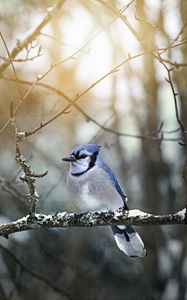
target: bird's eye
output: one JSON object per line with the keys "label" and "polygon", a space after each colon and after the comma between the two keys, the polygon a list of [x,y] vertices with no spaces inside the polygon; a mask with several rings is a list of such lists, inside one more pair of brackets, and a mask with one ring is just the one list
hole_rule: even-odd
{"label": "bird's eye", "polygon": [[87,157],[87,155],[85,154],[83,154],[79,156],[78,159],[83,159]]}

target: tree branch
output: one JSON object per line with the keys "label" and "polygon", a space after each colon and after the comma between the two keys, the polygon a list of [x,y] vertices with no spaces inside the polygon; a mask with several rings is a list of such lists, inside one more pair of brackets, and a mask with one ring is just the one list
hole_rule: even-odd
{"label": "tree branch", "polygon": [[97,212],[88,212],[80,214],[64,212],[59,212],[51,215],[47,215],[40,213],[36,214],[32,217],[29,215],[15,221],[5,224],[0,225],[0,236],[8,238],[9,234],[34,229],[45,229],[59,227],[86,227],[116,225],[128,224],[140,226],[143,225],[160,225],[183,224],[187,224],[187,210],[186,208],[173,214],[161,215],[157,215],[146,213],[136,209],[131,210],[127,211],[120,207],[117,211]]}
{"label": "tree branch", "polygon": [[178,144],[180,144],[184,146],[186,146],[186,139],[185,135],[186,131],[182,121],[180,117],[180,114],[178,105],[177,96],[180,95],[176,92],[175,87],[173,82],[171,72],[176,68],[168,68],[167,64],[164,61],[159,53],[155,52],[158,57],[158,58],[160,62],[163,66],[167,72],[168,78],[165,78],[165,79],[169,84],[173,95],[175,110],[176,119],[180,127],[182,133],[183,141]]}
{"label": "tree branch", "polygon": [[30,217],[34,217],[36,210],[36,204],[38,200],[39,196],[37,192],[35,184],[36,178],[41,178],[47,175],[48,171],[39,174],[33,173],[30,166],[26,161],[26,160],[23,155],[21,155],[20,147],[20,143],[25,137],[25,133],[23,132],[19,132],[17,127],[16,126],[15,118],[13,112],[13,103],[10,104],[12,104],[10,109],[11,117],[11,122],[14,129],[14,131],[16,142],[16,161],[21,168],[24,174],[20,177],[21,181],[27,184],[29,191],[28,197],[30,204]]}
{"label": "tree branch", "polygon": [[[27,137],[33,135],[42,129],[47,126],[62,115],[70,112],[69,109],[72,106],[82,97],[95,87],[95,86],[108,77],[112,74],[119,71],[120,68],[125,64],[132,60],[142,56],[153,51],[153,49],[150,49],[139,53],[132,56],[129,56],[123,61],[113,68],[113,69],[106,73],[88,87],[82,92],[75,97],[75,98],[71,100],[68,105],[56,114],[51,118],[46,121],[47,122],[42,123],[33,130],[25,133],[25,137]],[[41,80],[45,76],[52,70],[50,69],[49,69],[40,79]],[[60,63],[57,63],[51,67],[52,69]]]}
{"label": "tree branch", "polygon": [[34,270],[30,267],[28,267],[28,263],[23,263],[23,261],[19,260],[15,254],[7,248],[0,244],[0,249],[2,250],[12,258],[15,262],[17,264],[23,269],[23,271],[27,273],[36,279],[37,279],[45,283],[48,287],[52,288],[55,292],[59,293],[67,297],[67,299],[73,299],[68,291],[57,285],[49,278],[45,275]]}
{"label": "tree branch", "polygon": [[[10,54],[11,58],[11,60],[15,58],[19,53],[20,52],[26,47],[39,35],[40,35],[41,31],[49,22],[52,18],[57,12],[63,4],[64,2],[64,0],[58,0],[53,7],[47,9],[47,13],[46,14],[42,20],[34,30],[30,32],[29,33],[23,40],[19,40],[17,41],[17,45],[13,48]],[[0,65],[0,74],[2,74],[11,63],[10,58]]]}
{"label": "tree branch", "polygon": [[[137,134],[133,134],[125,132],[121,132],[109,127],[107,127],[103,124],[102,124],[98,121],[89,115],[79,104],[75,103],[71,104],[84,116],[86,120],[93,122],[95,124],[101,129],[107,132],[115,135],[118,137],[125,137],[149,140],[158,141],[158,142],[163,141],[169,141],[173,142],[180,141],[182,137],[174,137],[172,138],[164,137],[165,135],[177,133],[181,129],[179,128],[168,131],[162,129],[164,123],[160,123],[163,125],[159,129],[154,132],[150,133],[146,133],[145,135]],[[64,98],[68,103],[72,103],[72,99],[66,94],[61,90],[51,85],[41,82],[37,82],[36,85],[60,96]],[[25,80],[19,78],[19,83],[30,86],[32,86],[33,82]],[[15,82],[17,81],[13,78],[3,76],[2,78],[7,81]],[[27,132],[26,135],[30,135],[30,132]],[[41,127],[44,124],[40,124]],[[1,129],[0,132],[1,134]]]}

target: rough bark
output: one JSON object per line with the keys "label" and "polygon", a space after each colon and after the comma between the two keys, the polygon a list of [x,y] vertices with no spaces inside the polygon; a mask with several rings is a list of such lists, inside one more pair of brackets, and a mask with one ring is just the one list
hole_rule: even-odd
{"label": "rough bark", "polygon": [[80,214],[64,212],[60,212],[50,215],[46,215],[41,213],[37,213],[33,216],[29,215],[15,221],[5,224],[0,225],[0,235],[8,238],[9,235],[13,233],[18,232],[34,229],[43,229],[59,227],[87,227],[98,226],[117,225],[128,224],[140,226],[143,225],[160,225],[183,224],[187,224],[187,213],[186,208],[173,214],[161,215],[156,215],[143,212],[139,210],[135,209],[127,211],[122,208],[115,211],[99,212],[88,212]]}

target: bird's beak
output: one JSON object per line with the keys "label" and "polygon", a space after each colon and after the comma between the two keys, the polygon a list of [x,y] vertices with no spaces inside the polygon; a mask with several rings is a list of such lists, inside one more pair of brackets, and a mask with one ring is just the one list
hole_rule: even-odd
{"label": "bird's beak", "polygon": [[72,155],[69,157],[62,158],[63,161],[68,162],[75,162],[76,160],[75,156],[73,155]]}

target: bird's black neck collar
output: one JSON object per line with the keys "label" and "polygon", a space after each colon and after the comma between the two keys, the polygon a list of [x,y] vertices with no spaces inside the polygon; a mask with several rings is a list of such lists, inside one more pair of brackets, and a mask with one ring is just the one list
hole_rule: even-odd
{"label": "bird's black neck collar", "polygon": [[91,158],[87,169],[81,172],[77,173],[71,173],[72,176],[78,177],[82,175],[87,172],[95,166],[96,161],[98,153],[99,152],[94,153],[90,158]]}

